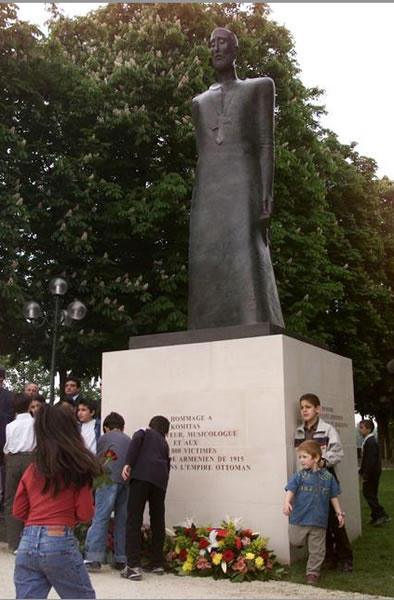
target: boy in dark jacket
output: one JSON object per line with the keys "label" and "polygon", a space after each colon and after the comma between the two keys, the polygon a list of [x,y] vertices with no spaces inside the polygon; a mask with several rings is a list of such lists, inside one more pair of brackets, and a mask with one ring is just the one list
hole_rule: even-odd
{"label": "boy in dark jacket", "polygon": [[152,537],[152,552],[151,563],[144,568],[145,571],[160,575],[164,574],[163,563],[163,549],[165,537],[165,498],[169,476],[170,467],[169,448],[166,439],[170,425],[169,420],[162,416],[156,416],[151,419],[147,430],[140,429],[135,432],[130,443],[122,475],[124,480],[130,479],[130,491],[128,505],[127,547],[127,565],[121,572],[121,577],[132,580],[138,580],[142,579],[141,558],[141,530],[146,502],[149,501],[149,508]]}
{"label": "boy in dark jacket", "polygon": [[362,458],[359,473],[362,477],[363,481],[363,493],[364,497],[368,503],[371,510],[371,517],[370,524],[377,526],[392,520],[387,514],[384,509],[379,503],[377,498],[379,481],[382,470],[380,454],[378,443],[374,434],[374,425],[373,420],[365,419],[359,422],[359,430],[364,439],[362,446]]}

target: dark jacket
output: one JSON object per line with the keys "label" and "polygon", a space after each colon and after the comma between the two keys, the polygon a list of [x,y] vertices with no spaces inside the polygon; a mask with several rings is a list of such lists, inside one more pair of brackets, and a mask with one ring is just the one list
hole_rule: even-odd
{"label": "dark jacket", "polygon": [[15,414],[11,404],[12,392],[6,389],[1,387],[0,390],[0,464],[3,464],[4,455],[3,454],[3,449],[6,441],[6,437],[5,433],[7,424],[11,422],[15,418]]}
{"label": "dark jacket", "polygon": [[165,491],[166,491],[168,483],[170,467],[169,448],[168,444],[164,435],[152,429],[140,429],[135,432],[129,445],[125,463],[131,466],[131,475],[130,480],[135,479],[149,482]]}
{"label": "dark jacket", "polygon": [[363,478],[365,480],[373,478],[381,474],[382,468],[380,452],[379,446],[375,436],[373,435],[367,438],[364,443],[362,449],[362,458],[359,473]]}

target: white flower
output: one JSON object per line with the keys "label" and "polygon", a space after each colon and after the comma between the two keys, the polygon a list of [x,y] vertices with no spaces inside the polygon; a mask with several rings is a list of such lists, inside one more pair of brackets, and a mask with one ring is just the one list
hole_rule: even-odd
{"label": "white flower", "polygon": [[214,529],[209,533],[209,534],[208,538],[210,543],[209,547],[207,547],[207,551],[209,552],[213,551],[211,550],[218,547],[217,536],[218,531]]}
{"label": "white flower", "polygon": [[231,517],[228,515],[227,514],[223,520],[223,522],[227,524],[231,524],[232,523],[234,525],[235,529],[239,529],[243,520],[242,517]]}
{"label": "white flower", "polygon": [[[192,515],[192,517],[187,517],[184,522],[181,523],[181,526],[186,528],[190,528],[195,525],[195,519]],[[141,278],[142,280],[142,276],[140,276]],[[139,279],[138,277],[137,282]]]}

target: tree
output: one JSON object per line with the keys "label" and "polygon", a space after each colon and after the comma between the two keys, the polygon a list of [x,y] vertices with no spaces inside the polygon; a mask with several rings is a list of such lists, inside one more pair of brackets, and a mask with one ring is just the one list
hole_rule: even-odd
{"label": "tree", "polygon": [[358,155],[354,145],[340,145],[335,133],[322,128],[318,119],[325,108],[319,104],[320,90],[302,85],[290,32],[270,20],[267,5],[256,4],[243,11],[238,4],[144,4],[110,3],[105,7],[76,19],[65,19],[57,7],[52,7],[49,36],[45,38],[32,27],[18,22],[10,5],[1,5],[1,62],[4,85],[1,101],[8,115],[0,122],[2,172],[0,214],[10,227],[1,232],[2,279],[0,297],[4,310],[0,339],[17,357],[49,357],[50,338],[23,329],[17,315],[23,298],[34,298],[48,306],[52,300],[46,286],[52,275],[63,275],[68,280],[71,296],[77,296],[88,306],[88,315],[77,329],[63,330],[58,352],[61,377],[70,369],[79,374],[98,375],[103,351],[126,348],[129,335],[181,330],[186,327],[188,221],[196,154],[191,114],[191,97],[207,88],[214,79],[207,42],[214,26],[230,26],[240,40],[239,77],[272,76],[277,89],[275,211],[272,229],[274,265],[287,329],[321,342],[354,360],[357,407],[363,410],[376,410],[376,403],[367,400],[383,382],[384,364],[393,357],[392,332],[392,242],[389,224],[392,212],[385,185],[376,179],[374,161]]}

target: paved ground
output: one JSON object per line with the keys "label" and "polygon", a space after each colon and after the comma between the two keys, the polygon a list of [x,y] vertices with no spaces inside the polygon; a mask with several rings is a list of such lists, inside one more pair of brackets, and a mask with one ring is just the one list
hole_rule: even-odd
{"label": "paved ground", "polygon": [[[286,582],[257,582],[234,584],[227,581],[215,581],[209,578],[180,577],[173,575],[156,576],[147,573],[142,581],[136,582],[121,579],[119,573],[105,566],[100,573],[92,574],[92,582],[98,599],[116,600],[120,599],[183,600],[202,599],[206,600],[281,599],[356,599],[382,598],[377,596],[367,596],[359,594],[328,590],[304,585],[299,585]],[[15,598],[15,591],[13,583],[14,556],[7,551],[6,543],[0,543],[0,600]],[[48,598],[58,598],[57,594],[52,590]]]}

